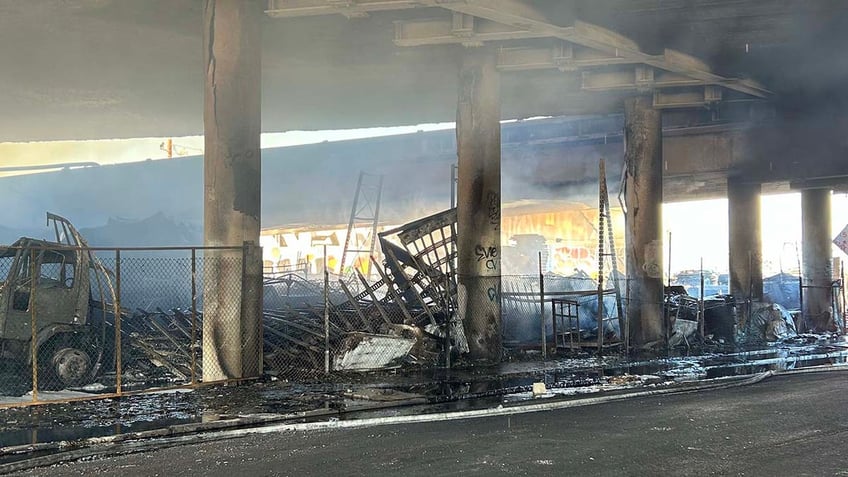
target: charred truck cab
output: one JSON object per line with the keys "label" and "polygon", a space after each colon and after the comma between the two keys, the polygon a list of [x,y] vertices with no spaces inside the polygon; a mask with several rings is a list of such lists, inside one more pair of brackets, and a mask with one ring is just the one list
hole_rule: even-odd
{"label": "charred truck cab", "polygon": [[57,389],[88,384],[98,375],[102,358],[105,316],[101,319],[95,311],[98,307],[92,293],[92,280],[96,280],[101,296],[103,291],[102,279],[109,280],[107,273],[75,228],[64,218],[48,213],[48,227],[52,227],[56,236],[55,242],[22,237],[9,247],[0,247],[0,272],[6,275],[0,277],[0,357],[16,362],[30,370],[36,358],[38,387],[42,389]]}

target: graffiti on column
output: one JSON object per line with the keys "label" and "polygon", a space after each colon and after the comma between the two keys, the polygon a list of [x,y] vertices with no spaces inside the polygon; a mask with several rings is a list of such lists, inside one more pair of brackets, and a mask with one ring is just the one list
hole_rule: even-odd
{"label": "graffiti on column", "polygon": [[485,266],[487,270],[497,270],[497,264],[496,259],[498,255],[498,251],[496,247],[492,246],[485,247],[478,244],[475,248],[475,252],[477,259],[478,263],[485,262]]}
{"label": "graffiti on column", "polygon": [[501,215],[501,205],[500,194],[496,192],[489,192],[487,198],[487,211],[490,225],[494,226],[494,231],[500,231]]}
{"label": "graffiti on column", "polygon": [[495,303],[499,302],[500,292],[500,287],[499,285],[495,287],[489,287],[487,290],[487,295],[490,301],[494,303]]}

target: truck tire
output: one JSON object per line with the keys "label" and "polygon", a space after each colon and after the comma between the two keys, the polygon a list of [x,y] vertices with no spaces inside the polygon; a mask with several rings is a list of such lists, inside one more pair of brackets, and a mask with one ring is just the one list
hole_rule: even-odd
{"label": "truck tire", "polygon": [[91,368],[91,360],[87,353],[76,348],[69,347],[65,347],[56,350],[53,354],[51,365],[53,372],[60,382],[66,386],[79,386],[88,384]]}
{"label": "truck tire", "polygon": [[43,345],[39,354],[39,388],[46,390],[59,390],[70,387],[79,387],[90,383],[92,371],[92,359],[85,350],[83,343],[74,343],[76,335],[59,335]]}

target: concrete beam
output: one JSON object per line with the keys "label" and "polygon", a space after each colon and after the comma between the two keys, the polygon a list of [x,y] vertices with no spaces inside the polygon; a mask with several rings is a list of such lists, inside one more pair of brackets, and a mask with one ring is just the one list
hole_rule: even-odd
{"label": "concrete beam", "polygon": [[716,86],[710,85],[708,86],[693,88],[682,88],[666,89],[654,92],[653,99],[653,106],[657,109],[708,107],[722,101],[722,89]]}
{"label": "concrete beam", "polygon": [[626,169],[625,196],[626,208],[625,221],[628,298],[626,317],[630,324],[630,340],[635,348],[656,348],[667,339],[667,329],[663,304],[664,287],[663,282],[662,231],[663,169],[661,112],[653,108],[651,96],[642,95],[625,101],[625,165]]}
{"label": "concrete beam", "polygon": [[458,12],[452,12],[452,19],[425,19],[394,22],[395,34],[394,42],[396,46],[409,47],[431,45],[460,44],[467,46],[480,46],[486,42],[522,39],[543,38],[542,34],[478,18]]}
{"label": "concrete beam", "polygon": [[633,67],[615,70],[586,71],[582,72],[582,78],[581,89],[585,91],[625,91],[634,90],[642,92],[647,92],[651,91],[656,87],[655,72],[653,68],[642,65],[637,65]]}
{"label": "concrete beam", "polygon": [[498,69],[502,71],[520,71],[544,69],[557,69],[564,72],[571,72],[586,68],[605,66],[635,64],[634,60],[626,58],[612,56],[563,41],[558,41],[554,46],[542,47],[523,47],[503,48],[499,49]]}
{"label": "concrete beam", "polygon": [[610,56],[628,58],[649,66],[688,77],[706,84],[714,84],[749,95],[762,98],[770,95],[770,92],[754,81],[728,78],[712,73],[698,60],[679,52],[668,50],[661,56],[650,55],[641,51],[633,41],[615,32],[590,24],[578,21],[572,27],[563,27],[552,24],[537,10],[528,4],[518,0],[459,0],[448,2],[442,2],[438,0],[421,0],[424,5],[435,6],[540,33],[553,38],[557,38],[605,53]]}
{"label": "concrete beam", "polygon": [[[684,77],[679,83],[717,85],[762,99],[771,93],[754,81],[726,78],[712,73],[704,62],[678,51],[668,50],[658,56],[642,52],[636,43],[620,34],[592,24],[576,21],[574,25],[565,27],[554,25],[532,5],[519,0],[391,0],[269,0],[268,15],[278,17],[342,14],[349,17],[364,16],[373,11],[384,11],[425,7],[440,7],[455,13],[449,25],[443,20],[420,22],[402,22],[395,28],[395,43],[402,46],[456,43],[479,46],[485,41],[549,37],[559,39],[594,51],[606,58],[622,58],[618,62],[639,63]],[[478,33],[475,24],[477,18],[506,26]]]}
{"label": "concrete beam", "polygon": [[337,14],[352,18],[366,17],[370,12],[389,11],[422,7],[417,0],[269,0],[265,13],[271,17],[280,18],[286,18]]}
{"label": "concrete beam", "polygon": [[205,147],[204,160],[204,243],[212,247],[238,247],[233,250],[210,251],[205,254],[202,268],[204,291],[203,348],[203,381],[213,381],[259,376],[262,370],[261,350],[262,254],[257,252],[260,231],[261,165],[260,157],[261,107],[261,34],[262,2],[258,0],[206,0],[203,9],[204,28],[203,33],[205,77],[204,112]]}
{"label": "concrete beam", "polygon": [[833,272],[832,268],[831,191],[827,189],[807,189],[801,193],[802,209],[803,302],[803,319],[806,327],[813,331],[836,331],[832,306],[832,288]]}
{"label": "concrete beam", "polygon": [[[585,91],[624,91],[653,92],[653,107],[659,109],[702,107],[722,101],[722,90],[716,83],[711,84],[675,73],[671,73],[642,65],[638,65],[629,68],[595,70],[583,71],[581,89]],[[624,65],[624,60],[619,63]]]}
{"label": "concrete beam", "polygon": [[458,313],[463,323],[468,341],[470,359],[494,363],[500,360],[502,351],[500,292],[501,288],[501,254],[500,231],[501,207],[501,162],[500,85],[495,52],[485,48],[466,50],[460,73],[457,114],[458,194],[457,211],[458,243]]}
{"label": "concrete beam", "polygon": [[[481,46],[487,41],[535,38],[554,38],[593,52],[590,58],[581,62],[564,54],[568,48],[548,58],[537,51],[507,51],[503,70],[557,68],[567,72],[578,68],[614,64],[639,64],[633,83],[636,91],[643,92],[642,83],[654,83],[650,87],[706,85],[718,86],[759,98],[767,97],[771,93],[754,81],[728,78],[712,73],[704,62],[675,50],[666,50],[663,55],[652,55],[642,52],[636,43],[624,36],[601,27],[580,21],[566,27],[554,25],[532,4],[519,0],[270,0],[267,14],[277,17],[341,14],[350,17],[367,16],[368,12],[427,7],[439,7],[453,12],[452,20],[401,21],[395,25],[395,44],[402,46],[457,43],[469,46]],[[709,98],[721,96],[704,92],[707,99],[673,96],[661,98],[657,106],[682,108],[710,104]],[[607,73],[602,71],[594,80],[603,84],[593,86],[593,79],[584,77],[584,91],[628,89],[630,82],[613,81],[612,86],[604,85]],[[489,24],[489,31],[478,30],[478,24]],[[667,78],[652,79],[662,74]]]}

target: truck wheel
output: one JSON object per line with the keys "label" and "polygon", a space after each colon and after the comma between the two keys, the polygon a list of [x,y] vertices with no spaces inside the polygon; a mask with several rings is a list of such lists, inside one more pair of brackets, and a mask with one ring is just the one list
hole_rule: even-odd
{"label": "truck wheel", "polygon": [[39,357],[39,388],[46,390],[60,390],[64,388],[81,386],[88,384],[91,374],[92,365],[90,356],[84,351],[70,344],[67,339],[58,338],[43,345]]}
{"label": "truck wheel", "polygon": [[55,350],[51,362],[52,371],[57,379],[65,386],[78,386],[86,384],[91,370],[91,360],[87,353],[75,348],[66,347]]}

